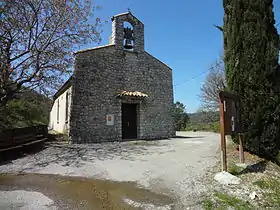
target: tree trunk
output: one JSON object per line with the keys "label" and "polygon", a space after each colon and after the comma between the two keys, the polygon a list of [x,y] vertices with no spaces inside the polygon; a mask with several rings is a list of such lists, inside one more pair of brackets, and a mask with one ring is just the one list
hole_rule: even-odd
{"label": "tree trunk", "polygon": [[0,132],[8,128],[9,127],[8,123],[7,114],[8,116],[7,109],[7,103],[2,103],[4,104],[0,104]]}

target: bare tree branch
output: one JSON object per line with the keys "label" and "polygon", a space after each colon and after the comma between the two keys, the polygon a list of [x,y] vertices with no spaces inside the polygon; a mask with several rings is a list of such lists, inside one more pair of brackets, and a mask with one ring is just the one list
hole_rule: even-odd
{"label": "bare tree branch", "polygon": [[217,111],[219,107],[219,101],[218,96],[219,92],[226,89],[226,84],[223,60],[221,57],[220,60],[216,61],[211,67],[207,76],[206,77],[204,82],[201,88],[201,91],[199,97],[201,101],[202,109],[208,111]]}
{"label": "bare tree branch", "polygon": [[215,27],[221,31],[222,33],[223,31],[223,27],[215,25],[213,26]]}
{"label": "bare tree branch", "polygon": [[68,72],[72,70],[73,60],[73,49],[77,46],[93,41],[100,41],[100,22],[88,23],[92,8],[91,2],[87,0],[58,1],[48,0],[10,0],[8,1],[2,1],[0,5],[0,39],[1,43],[0,48],[0,106],[13,98],[14,94],[22,89],[26,90],[26,87],[34,88],[39,88],[44,92],[49,92],[58,86],[62,82],[62,78],[68,76]]}

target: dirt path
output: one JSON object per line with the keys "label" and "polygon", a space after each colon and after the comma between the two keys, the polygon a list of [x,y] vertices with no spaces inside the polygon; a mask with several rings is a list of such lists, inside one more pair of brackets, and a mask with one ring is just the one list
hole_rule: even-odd
{"label": "dirt path", "polygon": [[[219,135],[217,134],[202,132],[178,132],[178,137],[170,140],[151,141],[147,142],[143,141],[133,142],[86,145],[54,145],[34,155],[30,155],[7,164],[0,166],[0,172],[24,172],[46,174],[57,174],[71,176],[77,176],[88,177],[96,179],[109,180],[124,182],[134,182],[143,187],[157,194],[162,194],[179,202],[186,206],[194,206],[201,195],[207,191],[205,177],[210,168],[216,164],[217,158],[217,152],[219,145]],[[126,200],[126,202],[132,204],[133,200]],[[156,205],[164,206],[164,201],[162,205],[158,204]]]}

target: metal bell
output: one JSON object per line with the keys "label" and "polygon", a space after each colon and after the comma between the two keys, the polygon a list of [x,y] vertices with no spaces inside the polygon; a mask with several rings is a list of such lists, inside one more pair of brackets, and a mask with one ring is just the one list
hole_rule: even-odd
{"label": "metal bell", "polygon": [[132,40],[130,39],[126,39],[125,42],[124,48],[127,49],[133,49],[133,47]]}

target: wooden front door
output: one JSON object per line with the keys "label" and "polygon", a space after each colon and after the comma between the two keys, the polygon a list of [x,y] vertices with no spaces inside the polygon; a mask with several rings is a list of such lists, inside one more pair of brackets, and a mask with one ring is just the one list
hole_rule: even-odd
{"label": "wooden front door", "polygon": [[123,103],[122,106],[122,138],[125,139],[136,139],[137,137],[137,104],[129,104]]}

